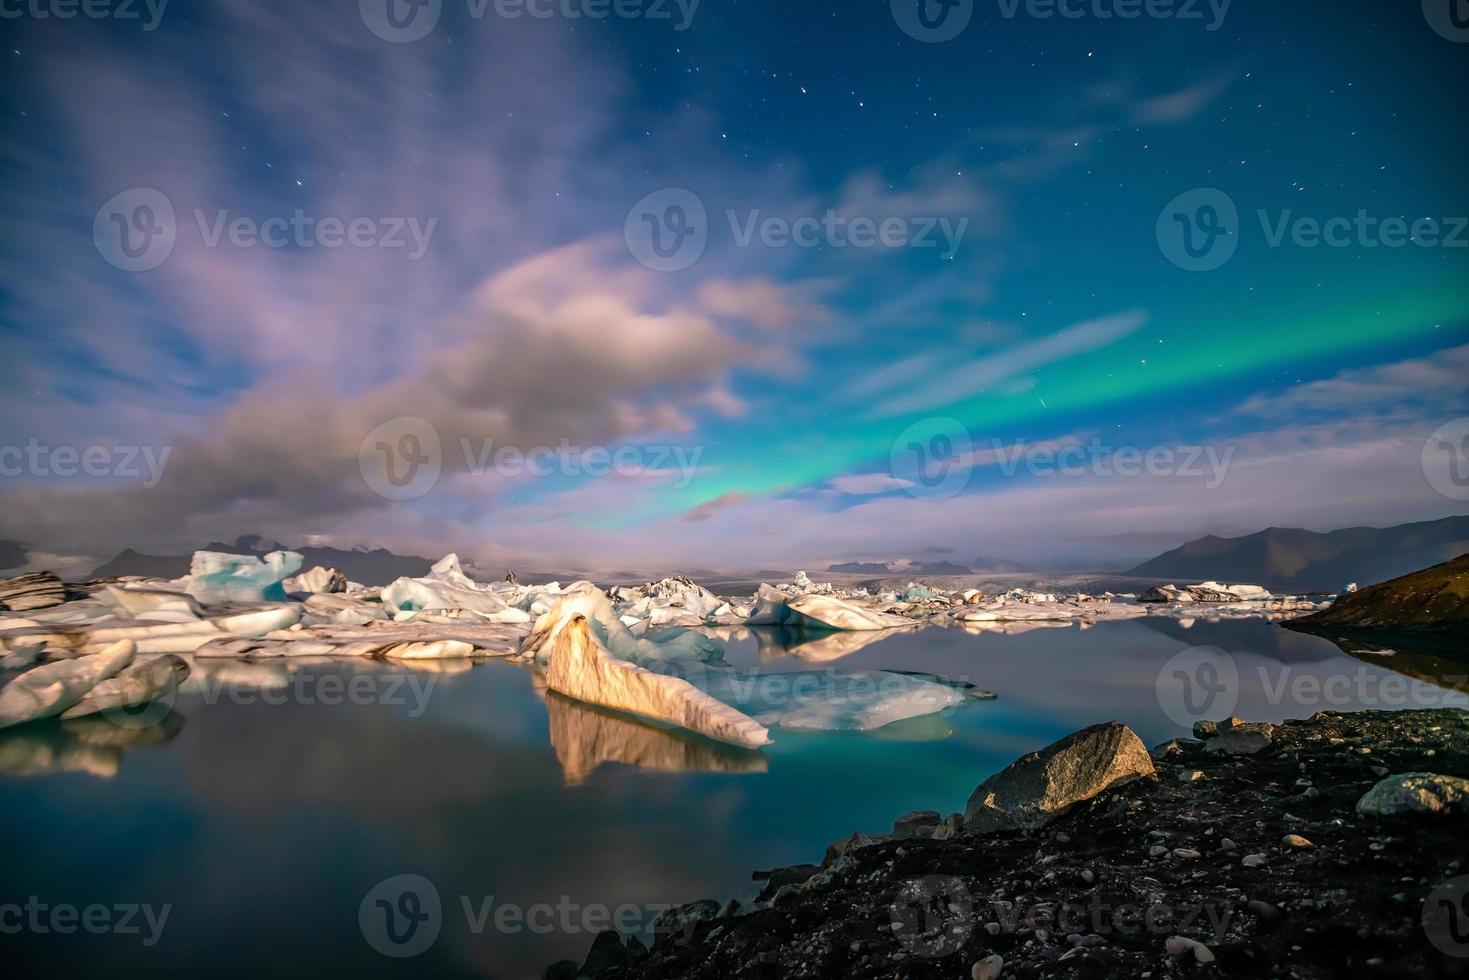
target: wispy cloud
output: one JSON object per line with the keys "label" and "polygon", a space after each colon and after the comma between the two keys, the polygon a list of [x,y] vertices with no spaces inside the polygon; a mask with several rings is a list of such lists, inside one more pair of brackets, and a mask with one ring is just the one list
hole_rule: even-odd
{"label": "wispy cloud", "polygon": [[871,408],[868,415],[881,418],[934,409],[962,401],[1030,371],[1107,346],[1132,334],[1147,322],[1148,316],[1144,311],[1129,311],[1067,327],[1048,336],[1020,344],[1003,351],[951,365],[928,377],[913,390],[887,398]]}

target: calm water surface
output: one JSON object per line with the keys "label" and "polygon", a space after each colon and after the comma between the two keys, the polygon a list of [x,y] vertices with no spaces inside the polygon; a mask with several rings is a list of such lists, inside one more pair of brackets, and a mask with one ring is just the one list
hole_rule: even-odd
{"label": "calm water surface", "polygon": [[[891,634],[821,666],[927,670],[971,681],[1000,695],[942,718],[907,721],[867,735],[775,732],[776,742],[760,753],[742,752],[650,727],[543,693],[521,666],[491,661],[457,673],[405,672],[393,666],[327,662],[298,667],[292,686],[269,702],[183,693],[166,725],[142,733],[95,725],[64,735],[54,724],[0,734],[0,770],[32,774],[0,777],[0,809],[6,829],[0,849],[0,902],[171,906],[160,940],[148,948],[143,935],[0,933],[5,960],[70,974],[105,965],[114,974],[245,976],[326,974],[526,977],[558,958],[581,959],[593,937],[580,926],[603,915],[708,897],[752,897],[751,869],[818,860],[827,842],[856,830],[887,831],[894,817],[912,809],[960,810],[976,784],[1014,758],[1087,724],[1116,718],[1133,726],[1149,746],[1187,731],[1160,708],[1154,685],[1161,667],[1182,649],[1207,643],[1230,651],[1241,671],[1239,715],[1259,720],[1307,716],[1320,708],[1426,707],[1465,700],[1392,673],[1393,657],[1353,659],[1325,640],[1250,621],[1192,626],[1161,619],[1000,635],[937,629]],[[438,939],[415,959],[390,959],[372,949],[359,926],[359,906],[376,883],[400,873],[426,876],[443,900]],[[764,670],[808,670],[843,650],[827,646],[786,649],[779,636],[723,633],[731,662]],[[494,909],[548,905],[534,925],[496,929]],[[491,920],[479,931],[462,906],[490,904]],[[1284,679],[1310,696],[1304,701],[1274,693]],[[1333,682],[1319,695],[1299,678]]]}

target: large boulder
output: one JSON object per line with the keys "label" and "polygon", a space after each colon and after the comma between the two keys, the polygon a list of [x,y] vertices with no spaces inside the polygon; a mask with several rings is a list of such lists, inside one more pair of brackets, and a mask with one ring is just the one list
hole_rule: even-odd
{"label": "large boulder", "polygon": [[1115,721],[1084,728],[1043,749],[1025,755],[980,785],[968,801],[964,815],[966,829],[974,833],[1040,828],[1075,805],[1114,787],[1140,777],[1156,777],[1156,771],[1145,745],[1130,728]]}
{"label": "large boulder", "polygon": [[1358,802],[1357,811],[1364,815],[1386,817],[1419,815],[1438,816],[1469,816],[1469,780],[1459,777],[1430,773],[1407,773],[1388,776],[1372,787]]}

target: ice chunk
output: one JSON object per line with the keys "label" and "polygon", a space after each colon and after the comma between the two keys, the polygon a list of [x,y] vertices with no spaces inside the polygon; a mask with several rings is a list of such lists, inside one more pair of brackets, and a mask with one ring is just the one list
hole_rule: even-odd
{"label": "ice chunk", "polygon": [[60,714],[64,720],[105,712],[141,706],[172,694],[180,681],[189,674],[189,665],[178,656],[167,654],[150,660],[130,665],[112,677],[100,682],[78,701]]}
{"label": "ice chunk", "polygon": [[103,601],[119,615],[141,620],[160,622],[188,622],[201,620],[201,610],[197,601],[188,594],[169,590],[109,585],[99,594]]}
{"label": "ice chunk", "polygon": [[284,580],[283,586],[286,593],[301,594],[325,594],[346,593],[348,584],[345,576],[339,569],[316,566],[306,572]]}
{"label": "ice chunk", "polygon": [[114,643],[97,654],[44,664],[21,674],[0,690],[0,728],[59,714],[79,701],[98,684],[122,670],[135,657],[136,645],[129,640]]}
{"label": "ice chunk", "polygon": [[870,609],[833,596],[810,593],[792,597],[766,584],[762,584],[756,596],[756,605],[746,623],[750,625],[783,625],[799,628],[823,630],[880,630],[914,625],[914,620]]}
{"label": "ice chunk", "polygon": [[939,598],[938,594],[931,588],[922,584],[910,581],[901,595],[902,601],[911,602],[926,600],[931,600]]}
{"label": "ice chunk", "polygon": [[420,578],[399,578],[383,589],[381,595],[383,605],[396,619],[405,620],[425,611],[464,610],[485,621],[499,623],[529,623],[531,616],[524,611],[509,604],[492,589],[480,585],[465,575],[456,555],[450,553],[433,566],[428,576]]}
{"label": "ice chunk", "polygon": [[589,625],[588,617],[570,603],[549,628],[542,644],[547,653],[546,686],[568,697],[686,728],[721,742],[755,748],[770,742],[767,729],[751,718],[708,695],[680,677],[660,674],[614,656]]}
{"label": "ice chunk", "polygon": [[771,728],[835,731],[870,731],[901,720],[938,713],[987,694],[931,676],[880,670],[740,673],[721,665],[683,669],[682,673],[696,687]]}
{"label": "ice chunk", "polygon": [[80,637],[82,652],[93,652],[106,645],[121,640],[135,641],[139,653],[186,653],[194,651],[212,640],[233,637],[258,637],[296,624],[301,619],[301,606],[286,605],[191,622],[112,626],[92,629]]}
{"label": "ice chunk", "polygon": [[300,570],[304,558],[297,552],[273,551],[262,559],[253,555],[236,555],[218,552],[199,551],[194,553],[186,587],[189,594],[202,603],[247,602],[282,600],[286,598],[282,581]]}
{"label": "ice chunk", "polygon": [[539,615],[521,651],[544,665],[550,653],[544,644],[552,633],[572,611],[585,616],[600,643],[616,658],[635,663],[647,664],[675,660],[714,661],[723,659],[723,649],[718,642],[701,633],[679,627],[645,631],[641,636],[635,635],[616,613],[609,597],[590,583],[577,583],[554,599],[550,608]]}

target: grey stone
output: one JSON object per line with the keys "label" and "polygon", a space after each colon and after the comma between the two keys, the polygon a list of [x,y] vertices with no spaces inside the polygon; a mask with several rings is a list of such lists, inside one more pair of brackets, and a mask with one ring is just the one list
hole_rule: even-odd
{"label": "grey stone", "polygon": [[1376,784],[1358,801],[1356,809],[1360,814],[1384,817],[1411,815],[1469,815],[1469,780],[1458,777],[1431,773],[1407,773],[1389,776]]}
{"label": "grey stone", "polygon": [[1131,729],[1117,722],[1109,722],[1080,730],[1043,749],[1023,756],[979,786],[966,804],[965,829],[977,833],[1042,827],[1077,804],[1139,777],[1156,777],[1156,771],[1145,745]]}

